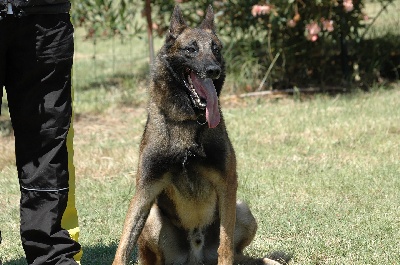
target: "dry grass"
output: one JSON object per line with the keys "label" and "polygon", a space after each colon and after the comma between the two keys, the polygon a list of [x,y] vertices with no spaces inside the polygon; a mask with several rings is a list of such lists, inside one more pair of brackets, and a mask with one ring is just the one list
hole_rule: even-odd
{"label": "dry grass", "polygon": [[138,146],[141,135],[137,133],[143,128],[145,121],[146,114],[143,108],[134,109],[130,108],[122,108],[118,110],[109,110],[101,114],[84,115],[78,115],[75,124],[75,136],[74,141],[75,147],[75,156],[77,176],[91,176],[97,179],[102,179],[112,177],[121,177],[114,172],[123,172],[124,175],[131,176],[137,160],[137,151],[131,146]]}

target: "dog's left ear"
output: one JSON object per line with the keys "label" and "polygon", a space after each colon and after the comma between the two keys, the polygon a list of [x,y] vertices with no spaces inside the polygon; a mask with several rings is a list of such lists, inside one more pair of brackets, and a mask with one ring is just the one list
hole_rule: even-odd
{"label": "dog's left ear", "polygon": [[213,31],[211,32],[215,32],[214,15],[213,9],[211,5],[209,5],[207,9],[207,11],[204,19],[200,25],[199,29],[208,30],[206,29]]}

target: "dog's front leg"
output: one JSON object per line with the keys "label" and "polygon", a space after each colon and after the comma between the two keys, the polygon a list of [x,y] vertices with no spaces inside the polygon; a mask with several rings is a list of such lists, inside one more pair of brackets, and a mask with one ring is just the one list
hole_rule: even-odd
{"label": "dog's front leg", "polygon": [[113,265],[124,265],[128,264],[129,258],[138,239],[142,231],[155,199],[158,195],[163,189],[165,183],[161,180],[156,180],[152,182],[141,183],[140,181],[136,188],[136,192],[130,204],[126,217],[122,234],[118,248],[114,260]]}
{"label": "dog's front leg", "polygon": [[236,199],[237,183],[236,174],[235,172],[234,177],[226,179],[223,184],[218,190],[219,207],[220,219],[220,244],[218,250],[218,265],[232,265],[234,261],[234,233],[236,217]]}
{"label": "dog's front leg", "polygon": [[130,254],[132,253],[134,245],[137,241],[140,234],[143,228],[151,208],[151,202],[147,202],[140,198],[140,194],[137,192],[131,201],[126,217],[122,234],[118,248],[114,260],[113,265],[124,265],[128,263]]}

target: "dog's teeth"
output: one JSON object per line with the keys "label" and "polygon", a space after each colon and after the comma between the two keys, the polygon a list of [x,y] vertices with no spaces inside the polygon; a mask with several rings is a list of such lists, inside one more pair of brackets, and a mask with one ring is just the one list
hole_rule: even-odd
{"label": "dog's teeth", "polygon": [[186,86],[189,90],[191,95],[190,96],[194,104],[198,106],[197,107],[202,109],[206,108],[206,103],[204,99],[200,98],[200,97],[196,91],[196,90],[192,81],[189,74],[187,81],[184,80]]}
{"label": "dog's teeth", "polygon": [[193,86],[192,81],[190,77],[190,74],[187,79],[188,79],[190,85]]}

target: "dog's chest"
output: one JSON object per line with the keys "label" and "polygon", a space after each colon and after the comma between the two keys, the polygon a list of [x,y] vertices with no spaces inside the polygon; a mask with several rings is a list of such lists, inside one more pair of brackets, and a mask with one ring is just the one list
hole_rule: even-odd
{"label": "dog's chest", "polygon": [[171,201],[175,216],[179,219],[179,221],[184,228],[189,229],[200,228],[212,223],[215,217],[217,204],[217,197],[215,189],[209,180],[197,172],[185,169],[180,174],[174,175],[172,183],[166,190],[166,194]]}

